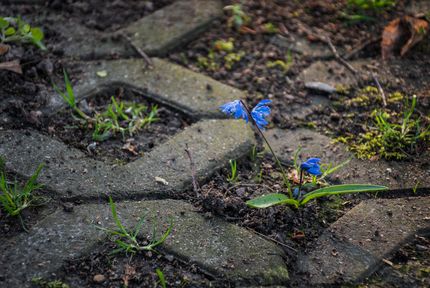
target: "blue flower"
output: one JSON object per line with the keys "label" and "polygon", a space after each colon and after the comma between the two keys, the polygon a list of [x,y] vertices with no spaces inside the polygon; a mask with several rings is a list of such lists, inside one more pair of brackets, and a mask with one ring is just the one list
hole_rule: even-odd
{"label": "blue flower", "polygon": [[235,119],[244,119],[248,124],[248,114],[245,108],[240,100],[234,100],[236,101],[229,102],[221,106],[220,107],[221,111],[226,114],[229,115],[233,115]]}
{"label": "blue flower", "polygon": [[320,168],[319,161],[320,163],[320,158],[309,158],[309,159],[302,163],[300,166],[301,169],[309,173],[310,174],[318,176],[322,174],[321,170],[320,172]]}
{"label": "blue flower", "polygon": [[266,125],[268,125],[268,123],[265,117],[269,116],[270,112],[271,114],[271,109],[266,105],[269,104],[273,101],[266,99],[264,99],[259,102],[253,109],[251,113],[251,115],[258,127],[260,129],[264,130]]}
{"label": "blue flower", "polygon": [[[268,123],[265,118],[271,113],[271,109],[266,105],[272,102],[271,100],[265,99],[259,102],[251,111],[251,115],[256,124],[258,128],[263,130]],[[236,101],[229,102],[219,107],[222,112],[228,115],[233,115],[235,119],[244,119],[248,124],[248,120],[249,120],[247,111],[243,104],[240,100],[234,100]]]}

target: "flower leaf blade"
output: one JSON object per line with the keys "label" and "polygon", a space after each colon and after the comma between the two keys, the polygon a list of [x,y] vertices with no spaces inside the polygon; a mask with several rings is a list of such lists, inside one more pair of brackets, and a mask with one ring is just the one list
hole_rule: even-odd
{"label": "flower leaf blade", "polygon": [[335,195],[351,193],[374,192],[388,190],[388,187],[379,185],[361,184],[345,184],[341,185],[337,185],[321,188],[313,191],[305,195],[305,197],[300,201],[300,205],[303,205],[313,199],[331,195]]}
{"label": "flower leaf blade", "polygon": [[246,202],[247,205],[252,208],[265,208],[270,207],[276,205],[287,204],[292,205],[297,207],[299,203],[297,200],[289,198],[287,195],[279,193],[272,193],[270,194],[269,194],[252,199]]}

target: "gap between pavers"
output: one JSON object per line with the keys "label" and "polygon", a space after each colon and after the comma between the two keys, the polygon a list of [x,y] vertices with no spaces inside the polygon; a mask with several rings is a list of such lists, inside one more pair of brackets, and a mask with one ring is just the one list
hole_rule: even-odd
{"label": "gap between pavers", "polygon": [[267,131],[266,135],[274,150],[279,156],[285,160],[292,160],[296,149],[301,147],[302,160],[311,157],[316,157],[321,158],[321,163],[331,163],[337,165],[351,158],[350,162],[331,175],[330,178],[344,184],[350,184],[354,183],[365,184],[385,185],[391,190],[403,190],[416,188],[421,190],[430,188],[430,167],[426,158],[419,158],[414,161],[389,161],[381,160],[373,161],[356,159],[352,153],[347,151],[345,145],[339,143],[333,144],[333,139],[310,129],[298,128],[300,129],[290,130],[272,129]]}
{"label": "gap between pavers", "polygon": [[207,28],[211,22],[222,15],[223,11],[223,7],[221,1],[217,0],[180,0],[153,13],[133,23],[127,27],[116,32],[120,35],[124,34],[130,36],[133,45],[141,49],[151,56],[164,56],[168,51],[193,39]]}
{"label": "gap between pavers", "polygon": [[[237,99],[242,99],[246,97],[245,93],[237,89],[219,82],[211,78],[158,58],[152,58],[153,68],[146,67],[146,62],[141,59],[132,59],[90,62],[74,63],[81,72],[79,79],[73,86],[77,100],[81,100],[108,88],[121,87],[128,88],[138,93],[145,94],[156,101],[174,108],[195,118],[208,117],[215,117],[219,118],[223,116],[218,107],[227,102]],[[53,114],[67,105],[61,97],[53,89],[48,103],[43,112]],[[98,71],[107,71],[107,77],[96,76]]]}
{"label": "gap between pavers", "polygon": [[307,255],[299,256],[299,271],[307,274],[312,285],[327,285],[353,283],[360,281],[374,272],[383,264],[382,260],[387,259],[404,243],[420,232],[430,232],[430,197],[412,197],[410,198],[386,199],[375,199],[363,201],[338,220],[314,243],[312,251]]}
{"label": "gap between pavers", "polygon": [[[171,234],[161,248],[168,253],[173,254],[200,267],[236,283],[252,283],[264,285],[286,283],[288,279],[288,271],[282,258],[283,254],[282,250],[274,244],[242,228],[218,218],[211,218],[207,219],[197,212],[193,206],[184,202],[176,200],[155,200],[149,201],[122,202],[117,204],[117,210],[124,225],[131,227],[135,225],[140,217],[148,212],[157,219],[158,231],[165,230],[172,218],[173,229]],[[86,255],[91,250],[102,240],[106,240],[106,236],[94,226],[112,227],[113,223],[109,206],[101,204],[75,206],[73,212],[66,212],[60,210],[49,216],[32,228],[28,234],[23,233],[12,239],[2,245],[5,252],[0,255],[0,284],[4,287],[28,287],[32,277],[47,277],[52,279],[61,278],[61,268],[65,260]],[[145,222],[141,233],[143,237],[153,234],[151,222]]]}
{"label": "gap between pavers", "polygon": [[[68,147],[63,143],[34,131],[27,130],[0,131],[0,155],[6,159],[6,168],[28,179],[42,161],[47,164],[40,174],[39,180],[52,193],[54,198],[79,200],[96,199],[108,194],[123,198],[144,197],[169,197],[171,193],[179,192],[191,187],[191,175],[190,162],[184,150],[187,144],[194,158],[196,175],[201,182],[217,170],[227,164],[229,159],[237,159],[248,153],[255,141],[252,130],[242,120],[201,120],[177,134],[161,145],[155,148],[140,159],[126,165],[113,167],[92,159],[77,149]],[[168,185],[156,181],[156,177],[161,177],[167,181]]]}

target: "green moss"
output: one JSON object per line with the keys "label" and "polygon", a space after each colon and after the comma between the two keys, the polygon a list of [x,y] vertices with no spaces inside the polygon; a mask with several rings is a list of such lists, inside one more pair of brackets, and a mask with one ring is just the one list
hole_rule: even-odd
{"label": "green moss", "polygon": [[337,84],[335,87],[337,93],[343,95],[348,95],[350,92],[350,87],[340,84]]}
{"label": "green moss", "polygon": [[387,101],[389,103],[394,103],[399,102],[404,100],[405,96],[405,95],[400,92],[396,91],[398,92],[396,92],[389,94]]}
{"label": "green moss", "polygon": [[71,287],[67,284],[66,284],[59,280],[55,280],[51,281],[46,280],[41,277],[34,277],[31,282],[35,285],[42,288],[68,288]]}

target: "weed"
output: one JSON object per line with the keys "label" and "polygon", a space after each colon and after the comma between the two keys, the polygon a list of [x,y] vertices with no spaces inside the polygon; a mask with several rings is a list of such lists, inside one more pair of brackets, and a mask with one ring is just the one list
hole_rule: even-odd
{"label": "weed", "polygon": [[173,222],[171,221],[168,229],[164,232],[162,236],[157,239],[157,232],[155,223],[153,223],[153,230],[152,237],[150,243],[146,245],[138,241],[138,235],[142,228],[145,221],[145,216],[140,217],[140,219],[133,229],[130,230],[123,226],[119,218],[117,213],[115,204],[110,196],[109,198],[109,202],[111,209],[113,218],[117,228],[116,230],[96,226],[100,229],[107,232],[112,238],[118,247],[110,253],[114,254],[120,252],[131,253],[133,254],[140,251],[154,251],[154,248],[162,244],[166,240],[170,233],[173,227]]}
{"label": "weed", "polygon": [[230,11],[231,15],[228,19],[227,22],[228,27],[236,27],[234,28],[239,29],[244,25],[245,25],[250,21],[250,17],[242,10],[242,5],[240,4],[232,4],[234,5],[229,5],[224,7],[225,12],[226,11]]}
{"label": "weed", "polygon": [[166,280],[165,279],[164,274],[158,267],[156,270],[156,273],[159,278],[159,282],[162,288],[166,288],[167,286]]}
{"label": "weed", "polygon": [[[358,135],[358,137],[354,136],[341,137],[336,139],[337,142],[342,142],[349,145],[349,149],[356,153],[357,157],[361,159],[368,159],[376,157],[382,157],[389,160],[394,159],[399,160],[408,158],[410,154],[414,153],[420,145],[430,140],[430,125],[424,128],[421,124],[422,119],[419,117],[415,119],[412,118],[417,104],[416,96],[413,96],[410,106],[406,101],[402,119],[399,124],[397,119],[386,112],[381,110],[375,110],[373,113],[375,127],[364,133]],[[397,94],[397,99],[399,99],[401,94]]]}
{"label": "weed", "polygon": [[29,43],[33,44],[42,50],[46,50],[46,48],[42,42],[44,35],[42,31],[39,27],[32,27],[27,23],[20,18],[8,17],[0,17],[0,43],[8,43],[12,42],[17,43]]}
{"label": "weed", "polygon": [[207,57],[203,56],[198,57],[197,61],[199,66],[204,69],[215,71],[223,67],[228,70],[232,69],[234,64],[241,61],[245,53],[244,51],[234,52],[234,38],[230,38],[227,40],[219,40],[215,41],[213,47],[209,51]]}
{"label": "weed", "polygon": [[291,50],[288,50],[285,61],[280,59],[273,61],[268,61],[265,65],[269,68],[279,68],[283,70],[285,72],[287,72],[293,64],[293,59],[292,55]]}
{"label": "weed", "polygon": [[112,95],[111,102],[103,113],[98,113],[92,118],[79,109],[76,102],[76,98],[74,94],[73,88],[65,70],[64,72],[64,78],[66,90],[64,92],[60,90],[58,86],[53,83],[53,86],[57,93],[59,93],[63,99],[73,110],[80,118],[86,121],[88,127],[95,127],[92,136],[94,141],[105,141],[113,135],[119,132],[124,137],[126,132],[131,136],[146,126],[158,120],[156,116],[159,108],[155,105],[150,108],[142,104],[136,103],[130,103],[116,100]]}
{"label": "weed", "polygon": [[112,102],[103,113],[96,114],[94,124],[93,140],[98,141],[103,141],[109,138],[114,134],[119,133],[124,137],[126,132],[131,136],[144,127],[158,120],[156,117],[158,111],[158,107],[156,105],[152,106],[150,111],[145,115],[148,110],[148,107],[144,105],[136,103],[117,102],[113,95],[111,99]]}
{"label": "weed", "polygon": [[36,183],[38,177],[44,165],[45,164],[40,164],[34,173],[30,177],[28,181],[21,187],[16,179],[11,186],[6,177],[6,173],[4,169],[4,159],[0,158],[0,204],[2,209],[10,216],[19,217],[22,225],[23,229],[27,231],[20,213],[25,209],[29,207],[39,205],[35,203],[42,198],[35,196],[33,192],[44,186]]}
{"label": "weed", "polygon": [[49,281],[44,279],[41,277],[35,277],[31,280],[32,284],[36,285],[41,288],[68,288],[71,287],[67,284],[62,282],[63,281],[57,280]]}
{"label": "weed", "polygon": [[229,160],[231,171],[231,176],[230,176],[226,179],[231,183],[236,181],[238,177],[237,170],[237,161],[235,160]]}

